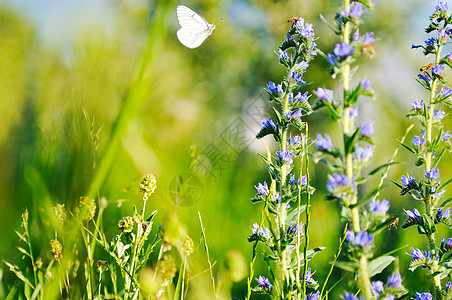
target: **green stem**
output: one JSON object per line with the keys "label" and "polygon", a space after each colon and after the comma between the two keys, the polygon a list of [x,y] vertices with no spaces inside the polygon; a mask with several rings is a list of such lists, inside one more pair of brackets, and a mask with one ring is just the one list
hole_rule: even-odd
{"label": "green stem", "polygon": [[[303,295],[306,295],[306,274],[308,267],[307,252],[309,245],[309,233],[310,219],[311,221],[310,214],[310,207],[311,195],[309,189],[310,176],[309,173],[309,157],[310,156],[306,155],[305,171],[307,176],[306,193],[306,221],[304,233],[305,233],[304,257],[304,266],[302,282],[303,282]],[[307,141],[308,133],[308,125],[306,122],[306,133],[303,153],[307,153],[308,147]],[[298,208],[300,211],[300,203]],[[298,219],[298,224],[300,223]],[[301,181],[301,175],[300,178]]]}
{"label": "green stem", "polygon": [[[432,82],[430,90],[429,104],[429,108],[427,113],[426,126],[427,151],[425,157],[425,171],[430,171],[432,167],[432,162],[433,150],[431,146],[432,140],[432,134],[433,114],[435,107],[434,103],[436,92],[438,79],[434,78]],[[430,250],[433,258],[433,266],[430,273],[436,273],[439,269],[438,262],[438,258],[437,254],[435,234],[432,231],[427,237],[429,245]],[[432,280],[434,287],[432,290],[432,294],[435,300],[441,295],[437,295],[437,291],[441,291],[441,280],[440,275],[435,275]],[[434,219],[434,205],[433,200],[431,194],[424,202],[427,215]],[[442,46],[439,46],[435,58],[435,66],[439,65],[441,54]]]}
{"label": "green stem", "polygon": [[[362,256],[359,261],[359,285],[366,295],[366,299],[373,299],[372,288],[368,274],[368,262],[366,256]],[[344,138],[344,142],[350,137],[352,129],[350,118],[350,107],[344,107],[343,113],[342,126]],[[348,94],[350,87],[350,65],[346,64],[343,69],[342,76],[344,99],[345,100]],[[350,184],[352,184],[354,175],[352,153],[347,153],[345,160],[345,172]],[[352,227],[355,232],[361,232],[360,223],[358,208],[354,207],[351,211]],[[344,44],[350,44],[350,24],[348,21],[344,26],[342,37]],[[357,192],[354,191],[348,204],[351,205],[357,203]],[[344,0],[344,10],[350,10],[350,0]]]}

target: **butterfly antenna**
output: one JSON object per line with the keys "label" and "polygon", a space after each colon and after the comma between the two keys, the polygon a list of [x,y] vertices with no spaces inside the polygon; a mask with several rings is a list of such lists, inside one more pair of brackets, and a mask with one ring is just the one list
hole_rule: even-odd
{"label": "butterfly antenna", "polygon": [[223,20],[224,18],[223,17],[218,20],[213,23],[215,24]]}

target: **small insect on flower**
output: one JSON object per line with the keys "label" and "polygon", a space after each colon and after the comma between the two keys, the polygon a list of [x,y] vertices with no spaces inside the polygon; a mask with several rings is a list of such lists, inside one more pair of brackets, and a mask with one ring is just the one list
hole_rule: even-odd
{"label": "small insect on flower", "polygon": [[297,17],[294,17],[290,18],[286,21],[290,23],[291,23],[291,27],[293,28],[296,24],[299,18]]}
{"label": "small insect on flower", "polygon": [[431,70],[433,66],[433,64],[432,63],[428,63],[426,64],[419,69],[421,70],[419,71],[424,72],[424,76],[426,71],[427,72]]}
{"label": "small insect on flower", "polygon": [[396,230],[397,228],[397,226],[399,222],[399,218],[397,217],[396,216],[395,220],[388,225],[388,232],[393,226]]}

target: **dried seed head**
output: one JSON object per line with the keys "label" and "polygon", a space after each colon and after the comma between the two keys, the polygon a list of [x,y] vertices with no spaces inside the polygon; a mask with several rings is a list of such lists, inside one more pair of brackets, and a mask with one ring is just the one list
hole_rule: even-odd
{"label": "dried seed head", "polygon": [[96,211],[96,207],[95,200],[92,198],[86,197],[82,197],[81,196],[79,205],[80,207],[80,214],[84,220],[89,221],[91,221],[95,216]]}
{"label": "dried seed head", "polygon": [[123,232],[132,232],[133,230],[134,225],[134,221],[132,217],[128,216],[124,217],[118,222],[118,230],[122,231]]}
{"label": "dried seed head", "polygon": [[154,175],[150,174],[148,174],[142,181],[139,186],[140,190],[143,194],[143,200],[146,201],[147,201],[150,195],[155,192],[157,181]]}
{"label": "dried seed head", "polygon": [[170,255],[165,255],[162,260],[158,263],[157,270],[158,274],[163,280],[164,281],[171,281],[174,277],[176,273],[177,269],[176,262],[174,257]]}
{"label": "dried seed head", "polygon": [[60,223],[64,223],[65,219],[66,221],[67,213],[64,204],[58,204],[52,208],[52,210],[55,215]]}
{"label": "dried seed head", "polygon": [[194,243],[190,236],[188,234],[185,238],[185,239],[182,246],[182,250],[187,256],[191,255],[194,251]]}
{"label": "dried seed head", "polygon": [[52,239],[49,244],[49,248],[51,256],[54,260],[59,261],[62,257],[62,244],[56,239]]}

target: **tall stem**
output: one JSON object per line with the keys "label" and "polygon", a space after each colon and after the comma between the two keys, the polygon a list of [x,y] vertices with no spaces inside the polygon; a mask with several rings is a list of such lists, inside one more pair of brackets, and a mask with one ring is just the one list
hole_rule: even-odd
{"label": "tall stem", "polygon": [[[368,263],[367,258],[363,255],[359,261],[359,283],[366,296],[366,299],[373,299],[372,292],[372,288],[368,274]],[[346,106],[343,111],[342,127],[344,138],[344,146],[346,140],[350,137],[352,129],[352,125],[350,121],[350,107]],[[346,64],[341,72],[342,76],[344,99],[345,100],[348,94],[350,87],[350,65]],[[347,153],[345,159],[345,172],[350,184],[352,184],[354,177],[352,153]],[[356,232],[361,232],[359,215],[357,206],[351,209],[352,228]],[[343,43],[348,44],[350,43],[350,24],[348,21],[344,26],[342,35]],[[349,200],[349,204],[352,205],[357,203],[357,193],[355,190]],[[350,11],[350,0],[344,0],[344,9]]]}
{"label": "tall stem", "polygon": [[[287,281],[289,280],[289,276],[287,268],[287,250],[285,249],[283,250],[281,246],[281,240],[282,238],[281,233],[284,233],[286,230],[285,226],[287,217],[286,208],[287,204],[282,202],[278,213],[278,232],[279,236],[278,243],[278,251],[280,254],[280,269],[283,289],[289,285]],[[287,166],[287,162],[283,161],[281,168],[281,174],[280,195],[283,195],[286,188]],[[288,127],[283,127],[282,131],[281,142],[281,149],[284,154],[287,150],[287,141]],[[283,100],[283,109],[282,113],[283,115],[289,112],[289,93],[286,93]],[[284,290],[282,292],[281,296],[284,297]],[[289,293],[290,296],[290,290]]]}
{"label": "tall stem", "polygon": [[[438,79],[433,79],[431,84],[429,101],[426,124],[426,130],[427,148],[425,158],[425,171],[430,171],[432,167],[432,158],[433,152],[432,147],[430,147],[432,140],[432,132],[433,114],[435,107],[434,103],[436,92]],[[433,259],[433,267],[431,273],[438,271],[438,260],[435,242],[435,233],[431,233],[427,236],[428,240],[429,246]],[[433,200],[431,195],[424,201],[426,212],[433,220],[434,217],[434,205]],[[439,275],[433,276],[433,284],[435,288],[432,289],[432,294],[436,299],[436,290],[441,291],[441,280]],[[439,65],[441,54],[442,46],[439,46],[436,52],[435,61],[435,66]]]}

